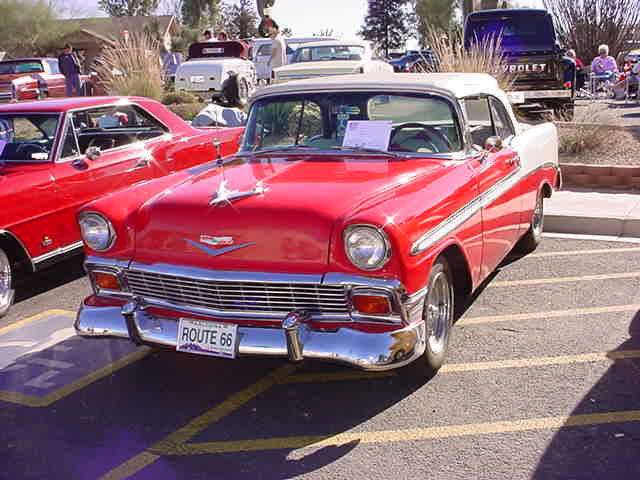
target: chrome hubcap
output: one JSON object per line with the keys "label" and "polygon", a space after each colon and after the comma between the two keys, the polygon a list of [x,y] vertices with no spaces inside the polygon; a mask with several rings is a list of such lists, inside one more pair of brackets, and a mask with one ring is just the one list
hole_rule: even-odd
{"label": "chrome hubcap", "polygon": [[6,305],[9,301],[11,289],[11,270],[10,265],[8,259],[4,253],[0,251],[0,307]]}
{"label": "chrome hubcap", "polygon": [[532,228],[533,232],[536,236],[540,236],[542,232],[543,224],[543,201],[541,196],[536,203],[533,215],[532,222]]}
{"label": "chrome hubcap", "polygon": [[444,350],[450,327],[452,299],[451,298],[451,291],[448,279],[444,272],[439,272],[433,279],[431,287],[428,295],[426,309],[426,319],[428,331],[429,350],[435,354],[439,354]]}

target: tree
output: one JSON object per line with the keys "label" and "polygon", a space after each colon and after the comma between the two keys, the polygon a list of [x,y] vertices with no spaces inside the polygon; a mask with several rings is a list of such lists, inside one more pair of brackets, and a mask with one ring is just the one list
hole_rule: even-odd
{"label": "tree", "polygon": [[0,49],[6,52],[6,57],[45,55],[59,48],[65,36],[77,28],[77,24],[72,21],[59,21],[57,15],[58,9],[51,2],[43,0],[1,0],[0,5]]}
{"label": "tree", "polygon": [[201,29],[205,27],[212,27],[217,24],[220,10],[220,0],[183,0],[182,9],[182,16],[183,24],[190,28]]}
{"label": "tree", "polygon": [[149,16],[157,9],[159,0],[99,0],[98,4],[100,9],[107,13],[108,15],[113,17],[126,16]]}
{"label": "tree", "polygon": [[410,22],[411,16],[406,7],[409,3],[409,0],[369,0],[368,8],[368,12],[361,30],[358,34],[365,39],[375,42],[384,52],[387,57],[389,50],[400,48],[404,48],[406,42],[410,35]]}
{"label": "tree", "polygon": [[637,38],[637,26],[640,21],[640,0],[543,0],[544,7],[551,12],[560,38],[566,46],[575,49],[579,57],[587,61],[598,55],[598,45],[605,44],[609,46],[610,54],[614,56],[629,50]]}
{"label": "tree", "polygon": [[239,0],[238,4],[224,3],[222,6],[223,27],[231,38],[251,38],[257,36],[257,31],[258,15],[253,6],[253,0]]}
{"label": "tree", "polygon": [[418,39],[424,48],[428,45],[428,37],[431,31],[448,33],[453,29],[457,0],[415,0],[415,26]]}

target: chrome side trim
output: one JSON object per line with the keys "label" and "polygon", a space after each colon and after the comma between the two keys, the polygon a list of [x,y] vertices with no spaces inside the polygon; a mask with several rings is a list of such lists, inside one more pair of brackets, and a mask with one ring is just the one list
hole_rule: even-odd
{"label": "chrome side trim", "polygon": [[512,172],[485,192],[476,197],[450,216],[442,221],[441,223],[421,236],[412,246],[410,252],[412,256],[418,255],[427,250],[460,227],[475,214],[495,201],[525,178],[542,169],[549,168],[557,168],[556,162],[545,162],[526,172],[520,167]]}
{"label": "chrome side trim", "polygon": [[34,265],[50,259],[56,256],[66,254],[71,252],[77,249],[81,249],[83,246],[83,242],[79,241],[69,245],[62,247],[56,249],[52,251],[34,258],[31,260]]}

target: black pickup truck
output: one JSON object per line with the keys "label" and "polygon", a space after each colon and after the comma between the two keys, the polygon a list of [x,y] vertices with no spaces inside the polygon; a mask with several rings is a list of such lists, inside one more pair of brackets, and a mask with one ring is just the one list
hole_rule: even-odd
{"label": "black pickup truck", "polygon": [[501,45],[509,70],[516,73],[516,79],[512,91],[508,93],[512,102],[523,114],[529,113],[554,112],[568,118],[573,116],[575,92],[575,64],[561,47],[556,34],[550,13],[542,9],[496,9],[473,12],[467,16],[464,29],[464,41],[467,49],[475,42],[481,42],[492,36],[501,36]]}

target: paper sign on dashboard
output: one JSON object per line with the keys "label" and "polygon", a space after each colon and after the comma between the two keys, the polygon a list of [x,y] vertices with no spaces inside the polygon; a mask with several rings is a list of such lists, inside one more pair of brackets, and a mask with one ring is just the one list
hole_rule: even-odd
{"label": "paper sign on dashboard", "polygon": [[388,150],[392,125],[392,120],[377,120],[373,121],[348,121],[343,143],[344,147],[360,147],[381,150]]}

